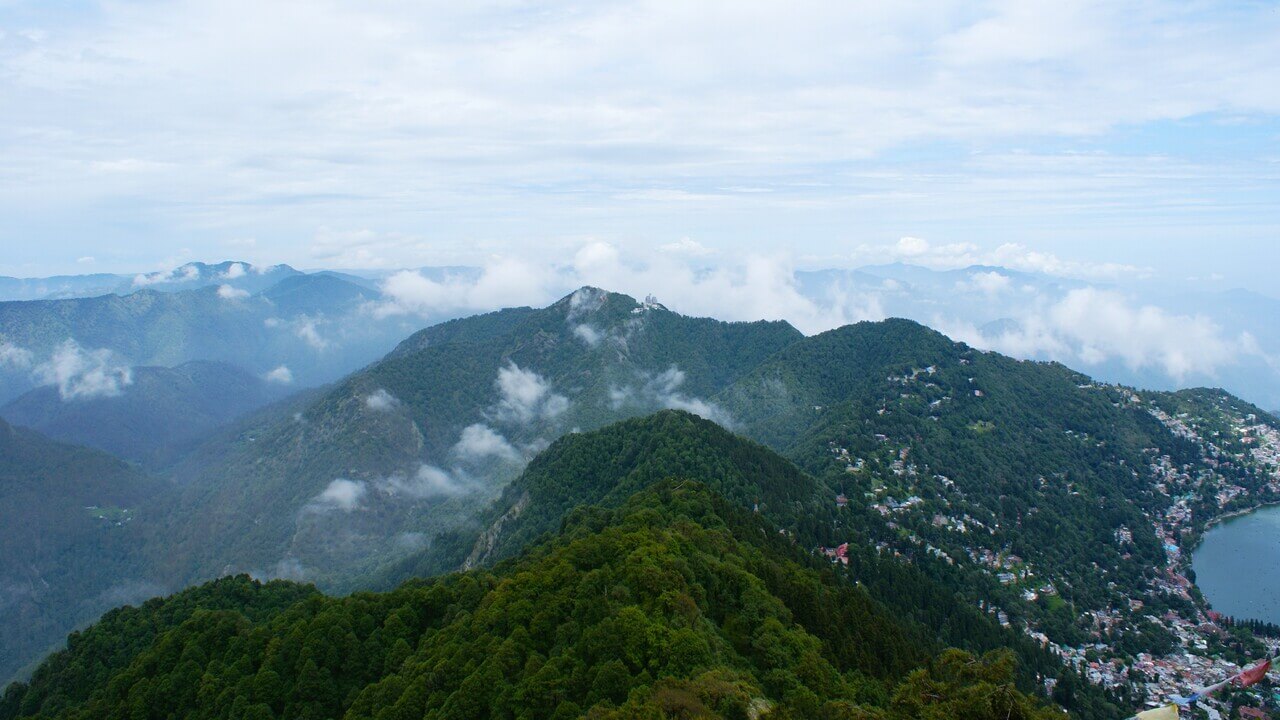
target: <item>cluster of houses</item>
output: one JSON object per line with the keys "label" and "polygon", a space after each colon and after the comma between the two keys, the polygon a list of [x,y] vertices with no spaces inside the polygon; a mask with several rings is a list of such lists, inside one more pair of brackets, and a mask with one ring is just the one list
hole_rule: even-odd
{"label": "cluster of houses", "polygon": [[[1265,471],[1271,489],[1280,493],[1280,431],[1250,415],[1236,421],[1228,413],[1214,423],[1227,422],[1226,430],[1200,431],[1201,419],[1164,411],[1144,401],[1136,392],[1120,389],[1121,403],[1136,403],[1166,426],[1176,436],[1197,443],[1201,458],[1193,465],[1176,465],[1170,456],[1150,447],[1146,473],[1154,489],[1170,501],[1151,521],[1169,562],[1163,573],[1149,579],[1140,594],[1117,607],[1088,611],[1081,618],[1092,630],[1090,642],[1072,647],[1059,645],[1033,625],[1021,629],[1079,670],[1090,682],[1109,687],[1129,686],[1155,703],[1209,680],[1229,676],[1240,669],[1231,662],[1211,655],[1212,639],[1224,633],[1213,613],[1199,606],[1185,573],[1189,562],[1183,547],[1186,536],[1197,534],[1204,519],[1192,511],[1201,498],[1213,498],[1220,510],[1249,500],[1249,490],[1231,480],[1230,467],[1248,464]],[[968,514],[946,510],[952,505],[945,496],[928,501],[913,492],[901,501],[892,495],[916,490],[924,476],[941,483],[944,495],[960,494],[954,481],[941,475],[920,476],[910,458],[910,447],[895,447],[885,435],[875,436],[882,449],[870,460],[851,455],[847,449],[832,444],[831,452],[849,473],[858,473],[872,461],[889,470],[882,478],[871,478],[870,507],[888,520],[887,527],[900,533],[897,541],[876,543],[876,551],[910,558],[921,549],[950,563],[953,559],[908,528],[929,526],[971,537],[976,530],[996,531]],[[1015,588],[1026,603],[1057,594],[1054,583],[1039,577],[1021,556],[978,546],[976,538],[964,542],[968,560],[992,575],[1001,584]],[[1108,639],[1133,629],[1138,622],[1156,623],[1175,637],[1180,649],[1162,658],[1143,653],[1134,658],[1118,656]],[[1151,615],[1143,598],[1163,595],[1187,599],[1188,618],[1173,612]],[[1124,526],[1114,530],[1114,540],[1123,551],[1134,543],[1134,529]],[[848,545],[818,549],[833,562],[848,564]],[[887,379],[906,385],[934,374],[934,367]],[[1008,612],[990,603],[980,605],[1006,627],[1011,623]],[[1222,716],[1229,708],[1208,703],[1203,707],[1209,717]],[[838,508],[848,507],[852,499],[842,492],[833,499]],[[1266,710],[1249,707],[1240,717],[1261,718]],[[1280,640],[1262,639],[1275,654],[1280,653]],[[892,491],[882,484],[895,475],[901,486]],[[1086,445],[1098,442],[1084,433],[1074,433]],[[1143,467],[1134,467],[1135,478]]]}

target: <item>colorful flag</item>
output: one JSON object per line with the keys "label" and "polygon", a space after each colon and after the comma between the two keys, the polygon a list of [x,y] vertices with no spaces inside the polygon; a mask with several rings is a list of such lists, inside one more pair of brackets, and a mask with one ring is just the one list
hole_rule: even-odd
{"label": "colorful flag", "polygon": [[1262,680],[1270,669],[1271,665],[1271,661],[1267,660],[1243,671],[1235,677],[1234,682],[1240,687],[1248,687]]}
{"label": "colorful flag", "polygon": [[1136,720],[1178,720],[1179,716],[1177,705],[1170,705],[1168,706],[1150,710],[1140,713],[1136,716]]}

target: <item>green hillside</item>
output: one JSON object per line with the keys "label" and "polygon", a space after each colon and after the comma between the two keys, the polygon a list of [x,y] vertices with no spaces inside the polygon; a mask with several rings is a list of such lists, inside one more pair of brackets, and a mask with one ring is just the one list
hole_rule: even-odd
{"label": "green hillside", "polygon": [[[859,590],[814,567],[760,518],[688,480],[664,482],[631,498],[618,509],[577,511],[556,540],[495,569],[414,582],[389,593],[303,599],[285,609],[289,585],[222,581],[140,609],[110,615],[35,673],[31,686],[12,686],[0,704],[0,717],[117,718],[425,717],[432,718],[881,718],[1060,718],[1014,688],[1009,655],[983,659],[950,652],[938,656],[919,630],[896,619]],[[154,627],[135,644],[137,626]]]}
{"label": "green hillside", "polygon": [[0,682],[62,640],[69,628],[92,619],[111,607],[161,590],[136,571],[133,559],[134,527],[140,507],[165,492],[164,484],[147,478],[123,462],[95,450],[58,443],[24,428],[14,427],[0,420],[0,607],[5,622],[0,623]]}

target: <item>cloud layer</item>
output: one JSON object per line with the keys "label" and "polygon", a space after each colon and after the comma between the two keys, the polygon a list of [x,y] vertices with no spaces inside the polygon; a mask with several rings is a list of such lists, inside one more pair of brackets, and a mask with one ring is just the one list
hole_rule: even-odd
{"label": "cloud layer", "polygon": [[1069,291],[1062,299],[1039,303],[1028,311],[1015,315],[1017,324],[985,332],[973,326],[941,320],[939,327],[959,339],[981,348],[994,350],[1017,357],[1055,359],[1084,370],[1108,361],[1119,361],[1132,370],[1156,370],[1179,384],[1192,375],[1215,376],[1223,368],[1246,356],[1264,357],[1251,335],[1229,336],[1213,321],[1203,316],[1174,314],[1156,306],[1141,304],[1119,292],[1094,288],[1081,288]]}
{"label": "cloud layer", "polygon": [[[43,239],[59,246],[68,260],[93,253],[104,264],[102,232],[135,239],[118,254],[141,256],[143,244],[180,235],[204,256],[231,244],[329,267],[406,267],[515,249],[530,242],[643,237],[672,256],[709,257],[746,243],[774,249],[805,239],[812,250],[959,226],[955,242],[1022,231],[1051,239],[1062,222],[1085,223],[1115,237],[1183,228],[1189,214],[1206,223],[1222,212],[1262,227],[1276,218],[1250,202],[1275,191],[1271,160],[1240,152],[1229,140],[1246,132],[1271,142],[1280,105],[1280,20],[1267,3],[1204,7],[1176,3],[1023,1],[854,4],[824,1],[801,4],[571,2],[537,8],[501,3],[313,2],[302,12],[289,3],[175,1],[166,3],[94,3],[81,12],[43,9],[41,3],[0,3],[0,134],[8,151],[0,161],[0,213],[14,219],[0,235],[19,254],[8,262],[47,260]],[[1208,162],[1179,136],[1186,124],[1216,141]],[[902,228],[902,217],[929,227]]]}

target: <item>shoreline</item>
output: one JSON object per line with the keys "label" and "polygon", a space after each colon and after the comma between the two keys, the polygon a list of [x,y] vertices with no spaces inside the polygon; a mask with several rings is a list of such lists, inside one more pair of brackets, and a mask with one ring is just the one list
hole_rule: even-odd
{"label": "shoreline", "polygon": [[1194,543],[1185,549],[1184,555],[1189,567],[1191,562],[1191,556],[1203,541],[1204,535],[1218,524],[1240,517],[1246,516],[1264,508],[1280,506],[1280,499],[1261,502],[1251,507],[1236,510],[1218,515],[1205,522],[1196,535]]}
{"label": "shoreline", "polygon": [[1201,531],[1202,535],[1219,523],[1223,522],[1239,517],[1251,514],[1259,510],[1280,505],[1280,500],[1272,500],[1262,502],[1249,508],[1241,509],[1220,515],[1209,520]]}
{"label": "shoreline", "polygon": [[[1236,510],[1218,515],[1206,522],[1198,532],[1192,545],[1186,548],[1178,568],[1178,573],[1188,580],[1208,610],[1214,606],[1197,581],[1187,577],[1187,571],[1193,571],[1194,553],[1202,543],[1205,535],[1217,525],[1237,518],[1247,516],[1265,508],[1280,506],[1280,500],[1269,500],[1250,507]],[[1258,620],[1262,618],[1251,618]]]}

